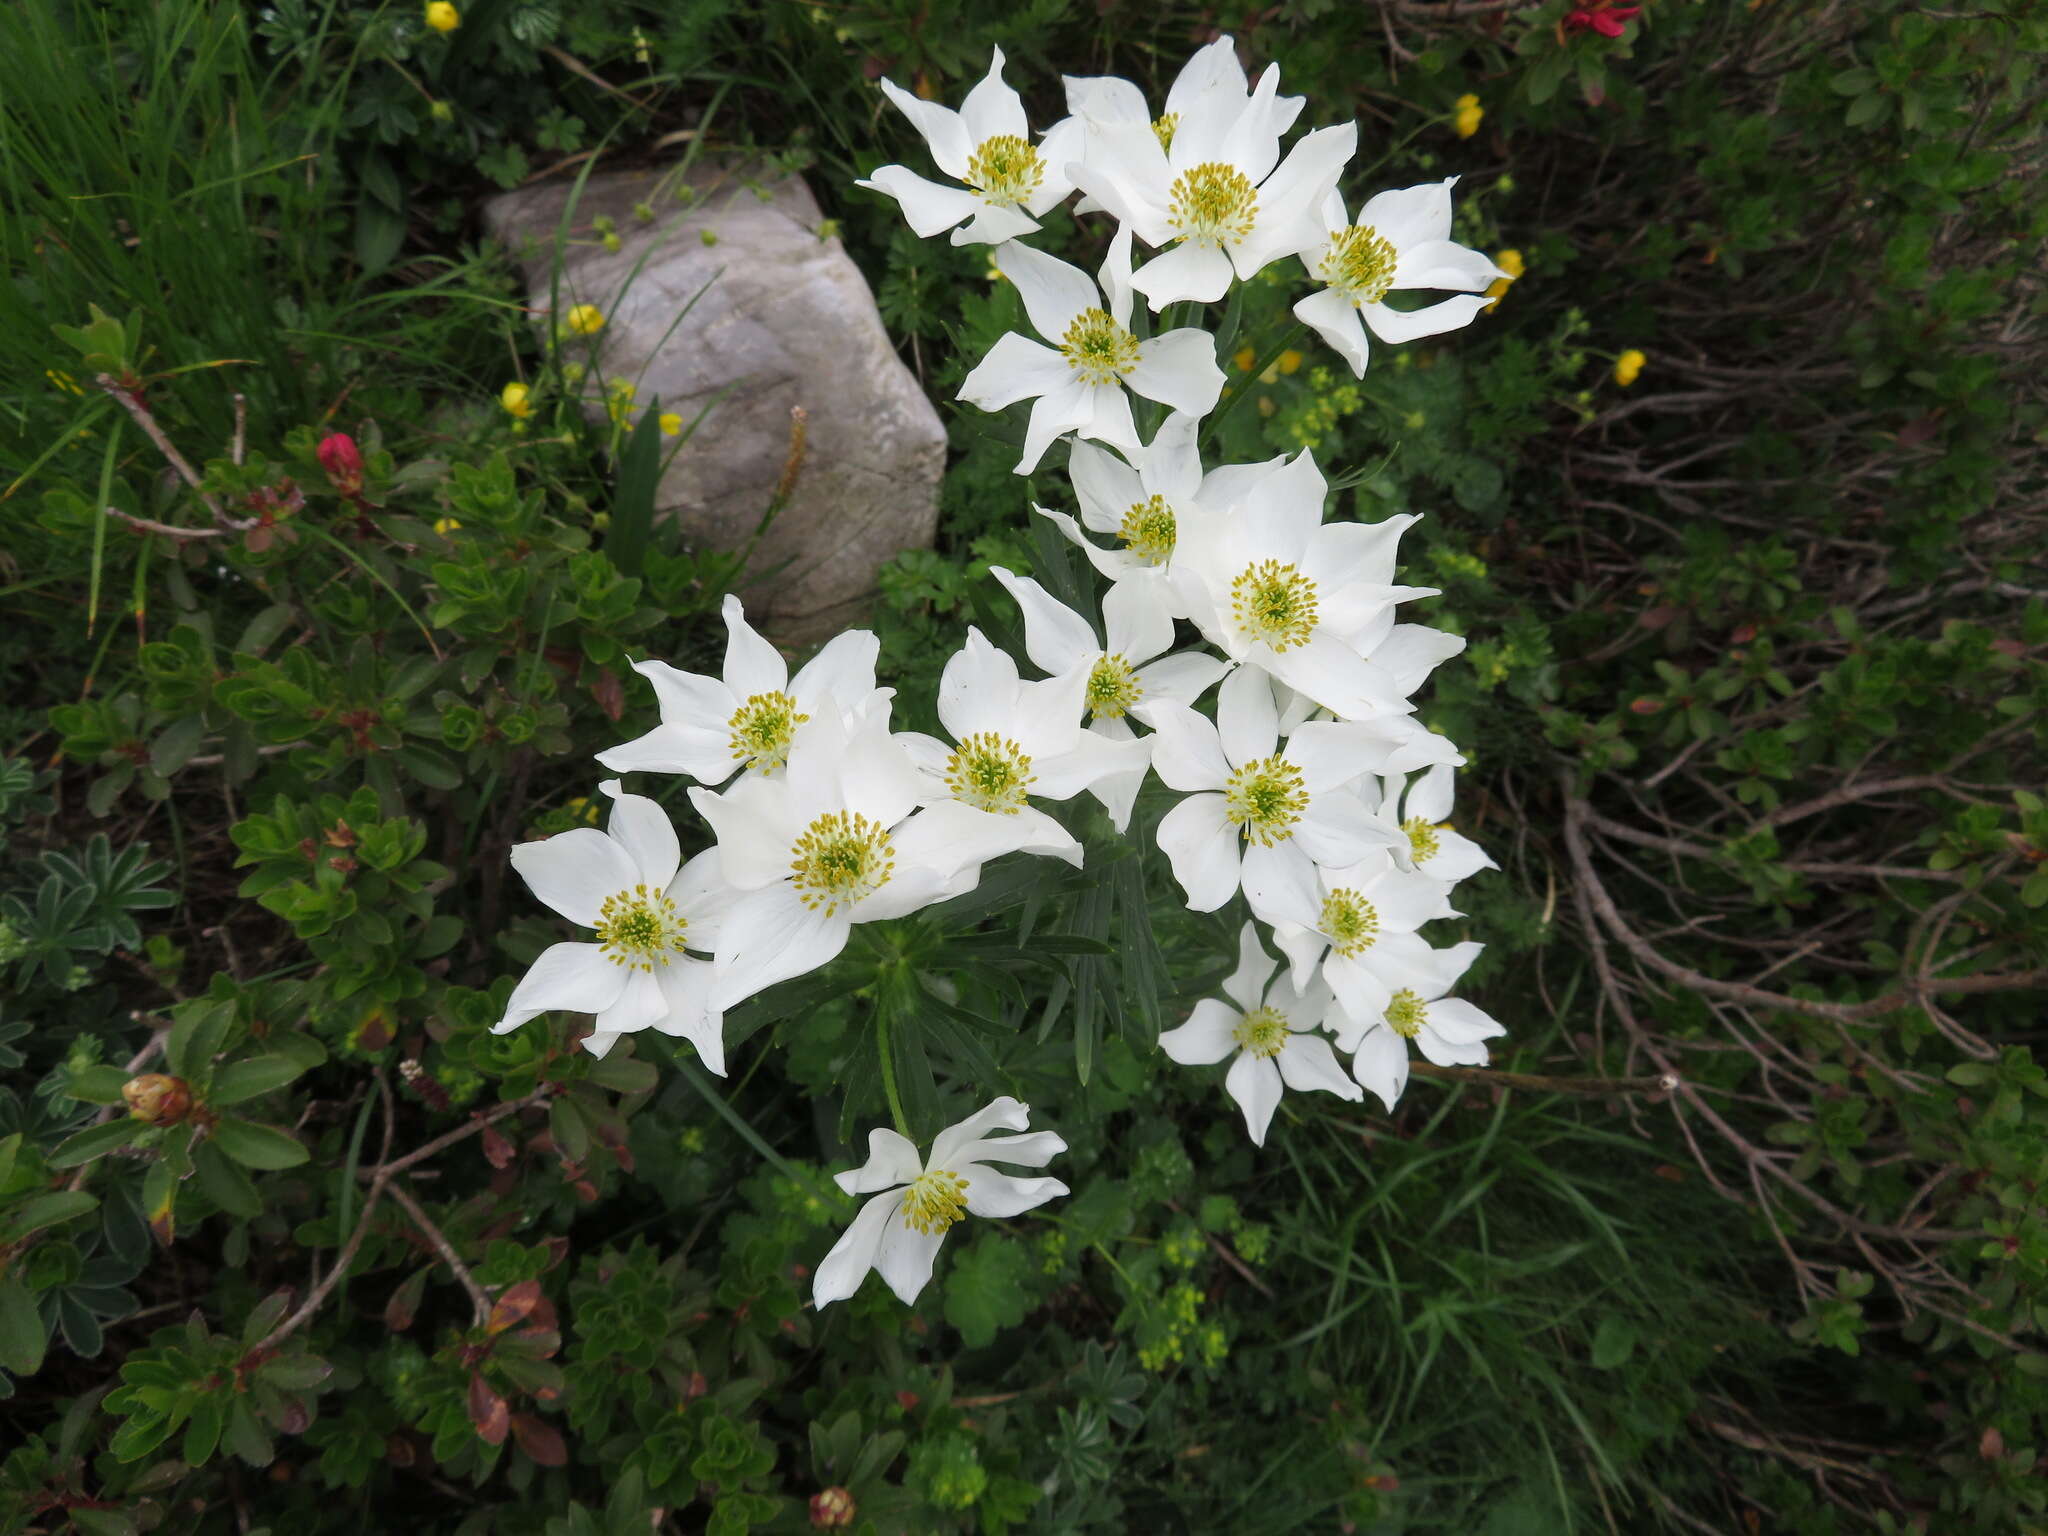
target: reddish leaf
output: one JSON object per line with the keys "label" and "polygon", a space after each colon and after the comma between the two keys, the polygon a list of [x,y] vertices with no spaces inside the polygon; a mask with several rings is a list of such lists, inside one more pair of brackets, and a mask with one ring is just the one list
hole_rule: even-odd
{"label": "reddish leaf", "polygon": [[310,1415],[302,1399],[295,1398],[286,1399],[282,1417],[277,1426],[282,1433],[295,1436],[303,1433],[310,1424]]}
{"label": "reddish leaf", "polygon": [[2003,1458],[2005,1454],[2005,1443],[2001,1432],[1996,1426],[1985,1428],[1980,1438],[1979,1453],[1981,1458],[1988,1461],[1995,1461]]}
{"label": "reddish leaf", "polygon": [[481,1438],[491,1445],[502,1444],[510,1426],[510,1413],[506,1401],[488,1386],[480,1374],[472,1374],[468,1391],[468,1412]]}
{"label": "reddish leaf", "polygon": [[532,1460],[541,1466],[560,1467],[567,1464],[567,1447],[557,1431],[534,1415],[520,1414],[512,1417],[510,1426],[518,1446]]}
{"label": "reddish leaf", "polygon": [[494,1169],[504,1170],[516,1156],[516,1149],[512,1141],[494,1128],[486,1128],[481,1137],[483,1155]]}
{"label": "reddish leaf", "polygon": [[422,1270],[404,1282],[394,1291],[384,1310],[384,1321],[388,1329],[394,1332],[404,1331],[412,1325],[423,1296],[428,1271]]}
{"label": "reddish leaf", "polygon": [[626,703],[621,680],[615,671],[605,669],[590,686],[593,696],[610,721],[615,722],[622,718]]}
{"label": "reddish leaf", "polygon": [[1648,697],[1640,697],[1631,702],[1629,707],[1631,712],[1641,715],[1656,714],[1663,706],[1662,701]]}
{"label": "reddish leaf", "polygon": [[1638,622],[1642,628],[1656,630],[1666,627],[1680,615],[1680,609],[1670,605],[1660,605],[1647,610],[1639,617]]}
{"label": "reddish leaf", "polygon": [[487,1332],[494,1335],[513,1327],[531,1315],[544,1299],[539,1282],[535,1280],[526,1280],[511,1286],[495,1299],[486,1323]]}

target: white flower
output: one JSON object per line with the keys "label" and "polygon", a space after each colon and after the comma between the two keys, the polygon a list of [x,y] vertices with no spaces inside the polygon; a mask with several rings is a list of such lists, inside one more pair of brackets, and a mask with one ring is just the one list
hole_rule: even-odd
{"label": "white flower", "polygon": [[1384,826],[1398,829],[1402,835],[1396,846],[1396,857],[1402,866],[1441,881],[1455,884],[1482,869],[1499,868],[1478,844],[1454,830],[1450,824],[1455,782],[1452,765],[1438,762],[1412,781],[1399,776],[1385,778],[1379,818]]}
{"label": "white flower", "polygon": [[972,886],[959,880],[964,861],[942,833],[914,811],[928,790],[924,779],[888,728],[887,716],[878,712],[851,721],[824,714],[793,748],[783,773],[774,777],[749,776],[722,793],[693,788],[691,802],[714,828],[723,878],[738,892],[725,917],[712,989],[713,1006],[728,1009],[761,989],[826,965],[844,949],[853,923],[902,916]]}
{"label": "white flower", "polygon": [[1429,947],[1415,932],[1430,919],[1460,916],[1448,901],[1448,885],[1397,867],[1389,851],[1383,849],[1348,870],[1319,870],[1321,903],[1312,923],[1276,925],[1274,941],[1290,961],[1293,983],[1300,988],[1319,971],[1352,1029],[1363,1030],[1378,1020],[1396,990],[1427,980],[1432,974]]}
{"label": "white flower", "polygon": [[[1199,507],[1226,509],[1263,475],[1284,461],[1280,456],[1265,464],[1221,466],[1204,474],[1195,442],[1199,419],[1174,412],[1158,429],[1151,443],[1128,455],[1128,461],[1079,439],[1070,448],[1068,471],[1080,511],[1080,525],[1066,513],[1033,506],[1083,551],[1101,574],[1114,582],[1166,570],[1176,547],[1179,522]],[[1084,536],[1082,527],[1115,537],[1122,547],[1109,550]]]}
{"label": "white flower", "polygon": [[1409,1077],[1408,1043],[1412,1041],[1427,1059],[1438,1066],[1484,1066],[1490,1057],[1484,1041],[1505,1034],[1505,1028],[1473,1004],[1445,996],[1484,946],[1476,942],[1465,942],[1443,951],[1430,950],[1410,984],[1394,992],[1376,1019],[1363,1031],[1346,1026],[1339,1015],[1330,1021],[1338,1034],[1338,1049],[1354,1053],[1352,1070],[1357,1081],[1380,1097],[1391,1112]]}
{"label": "white flower", "polygon": [[965,644],[948,661],[941,678],[937,713],[956,745],[913,732],[896,737],[929,778],[924,826],[965,862],[979,863],[1012,851],[1054,855],[1080,867],[1083,848],[1055,819],[1028,804],[1031,797],[1063,801],[1108,779],[1143,774],[1150,758],[1149,746],[1132,738],[1118,741],[1083,730],[1079,718],[1092,675],[1087,665],[1076,662],[1046,681],[1022,682],[1015,661],[970,625]]}
{"label": "white flower", "polygon": [[580,925],[596,929],[596,942],[558,942],[540,955],[508,999],[507,1011],[492,1033],[507,1033],[547,1010],[595,1013],[595,1032],[583,1041],[586,1049],[602,1057],[622,1034],[650,1028],[689,1039],[710,1071],[725,1073],[721,1013],[710,997],[714,966],[686,952],[714,953],[733,893],[722,880],[716,851],[707,851],[683,865],[677,837],[667,814],[650,798],[620,792],[618,780],[600,786],[615,801],[607,831],[581,827],[511,849],[511,862],[539,900]]}
{"label": "white flower", "polygon": [[[1312,276],[1327,286],[1294,305],[1295,316],[1318,331],[1361,378],[1368,360],[1367,325],[1382,342],[1397,344],[1464,327],[1490,302],[1483,289],[1509,275],[1482,254],[1451,241],[1451,188],[1459,178],[1378,193],[1366,202],[1355,225],[1347,220],[1341,195],[1332,190],[1321,209],[1323,230],[1298,253]],[[1410,311],[1393,310],[1382,302],[1389,292],[1413,289],[1447,290],[1463,295]]]}
{"label": "white flower", "polygon": [[1071,167],[1075,184],[1150,247],[1171,247],[1138,270],[1131,281],[1155,311],[1177,300],[1215,301],[1225,295],[1233,274],[1247,281],[1277,257],[1304,247],[1318,234],[1318,213],[1356,147],[1355,122],[1309,132],[1280,160],[1279,134],[1298,108],[1282,108],[1276,100],[1278,70],[1269,67],[1243,105],[1232,110],[1215,89],[1207,93],[1210,110],[1181,116],[1164,135],[1148,123],[1088,118],[1084,161]]}
{"label": "white flower", "polygon": [[[1190,706],[1228,669],[1224,661],[1196,650],[1163,655],[1173,641],[1173,623],[1159,575],[1138,576],[1111,586],[1101,602],[1106,644],[1082,615],[1058,602],[1037,582],[996,566],[989,570],[1010,592],[1023,614],[1026,653],[1038,668],[1059,677],[1080,668],[1087,676],[1080,703],[1090,715],[1089,732],[1113,741],[1130,741],[1134,736],[1128,717],[1148,723],[1150,706],[1163,701]],[[1149,744],[1120,771],[1089,786],[1120,833],[1124,830],[1151,759]]]}
{"label": "white flower", "polygon": [[1224,1085],[1241,1108],[1251,1140],[1261,1146],[1284,1087],[1300,1091],[1322,1090],[1356,1102],[1364,1094],[1345,1074],[1328,1041],[1316,1032],[1331,1004],[1328,989],[1317,979],[1304,993],[1285,977],[1273,977],[1277,964],[1261,947],[1254,924],[1247,922],[1241,930],[1239,967],[1221,986],[1237,1009],[1210,998],[1199,1002],[1185,1023],[1160,1035],[1159,1044],[1172,1060],[1184,1065],[1209,1065],[1236,1051]]}
{"label": "white flower", "polygon": [[1001,78],[1004,54],[997,48],[987,76],[968,93],[958,112],[919,98],[884,79],[881,89],[923,136],[940,171],[965,186],[946,186],[931,182],[900,165],[884,166],[856,184],[896,198],[914,232],[926,238],[952,228],[952,244],[991,244],[1037,231],[1037,219],[1068,195],[1073,185],[1066,167],[1082,151],[1083,126],[1071,118],[1056,125],[1033,147],[1021,99]]}
{"label": "white flower", "polygon": [[1017,473],[1030,474],[1054,439],[1071,431],[1136,453],[1138,442],[1126,389],[1192,416],[1203,416],[1214,407],[1224,381],[1210,334],[1192,327],[1172,330],[1140,342],[1128,328],[1131,306],[1129,232],[1116,235],[1100,273],[1101,287],[1076,267],[1012,241],[995,252],[998,268],[1016,286],[1034,329],[1057,345],[1049,347],[1013,331],[1002,336],[962,383],[958,397],[993,413],[1025,399],[1034,400]]}
{"label": "white flower", "polygon": [[663,722],[639,739],[597,754],[598,761],[615,772],[642,771],[681,773],[709,786],[724,783],[736,770],[770,775],[781,768],[802,726],[827,712],[862,713],[874,699],[877,641],[872,633],[853,629],[834,637],[791,679],[783,655],[746,623],[739,598],[727,594],[721,609],[729,633],[722,678],[684,672],[656,659],[633,664],[654,686]]}
{"label": "white flower", "polygon": [[1340,788],[1371,770],[1383,747],[1372,724],[1307,722],[1297,727],[1279,753],[1278,714],[1269,680],[1255,669],[1239,669],[1224,680],[1219,692],[1215,725],[1184,706],[1161,703],[1152,711],[1154,769],[1167,786],[1192,793],[1161,819],[1156,837],[1195,912],[1218,909],[1242,886],[1254,913],[1268,922],[1310,924],[1318,908],[1316,866],[1342,868],[1357,864],[1374,848],[1400,840],[1358,796]]}
{"label": "white flower", "polygon": [[1063,1139],[1051,1132],[993,1137],[989,1130],[1023,1131],[1029,1122],[1029,1108],[1014,1098],[1000,1097],[978,1113],[937,1134],[928,1161],[921,1160],[914,1144],[893,1130],[877,1129],[869,1134],[869,1161],[861,1168],[834,1175],[846,1194],[871,1196],[814,1274],[814,1305],[819,1308],[854,1295],[868,1272],[875,1269],[903,1303],[911,1304],[928,1282],[945,1233],[967,1214],[994,1219],[1011,1218],[1069,1192],[1063,1182],[1050,1177],[1018,1178],[987,1167],[989,1161],[1039,1168],[1067,1149]]}
{"label": "white flower", "polygon": [[1391,584],[1397,538],[1416,518],[1402,515],[1374,525],[1322,522],[1326,484],[1307,449],[1296,456],[1233,480],[1234,503],[1222,511],[1204,507],[1182,518],[1170,573],[1186,613],[1208,639],[1234,661],[1253,665],[1347,720],[1407,711],[1411,706],[1394,675],[1367,657],[1371,646],[1391,633],[1394,604],[1437,591]]}

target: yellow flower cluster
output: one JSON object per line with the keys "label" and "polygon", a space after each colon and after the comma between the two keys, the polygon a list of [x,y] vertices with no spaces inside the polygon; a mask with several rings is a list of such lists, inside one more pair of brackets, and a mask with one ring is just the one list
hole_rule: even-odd
{"label": "yellow flower cluster", "polygon": [[1646,356],[1642,351],[1632,348],[1623,351],[1616,359],[1613,371],[1614,380],[1620,387],[1627,387],[1633,384],[1647,362]]}
{"label": "yellow flower cluster", "polygon": [[1520,251],[1513,249],[1506,249],[1497,253],[1494,258],[1495,264],[1509,275],[1504,278],[1495,279],[1486,290],[1487,296],[1494,300],[1485,307],[1489,313],[1498,308],[1500,299],[1508,290],[1512,283],[1523,276],[1525,269],[1524,261]]}
{"label": "yellow flower cluster", "polygon": [[1454,105],[1454,125],[1460,139],[1469,139],[1476,134],[1485,114],[1476,95],[1470,93],[1459,96]]}

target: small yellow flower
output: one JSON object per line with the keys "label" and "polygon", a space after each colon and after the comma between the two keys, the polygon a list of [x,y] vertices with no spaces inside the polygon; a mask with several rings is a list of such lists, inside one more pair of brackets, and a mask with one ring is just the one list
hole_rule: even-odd
{"label": "small yellow flower", "polygon": [[1305,358],[1300,351],[1292,349],[1282,351],[1277,364],[1279,372],[1284,375],[1290,375],[1299,370]]}
{"label": "small yellow flower", "polygon": [[1646,355],[1642,351],[1632,348],[1623,351],[1615,361],[1613,375],[1615,382],[1622,387],[1628,387],[1634,383],[1647,361]]}
{"label": "small yellow flower", "polygon": [[675,436],[679,434],[683,425],[683,419],[679,413],[662,413],[659,418],[659,428],[664,435]]}
{"label": "small yellow flower", "polygon": [[434,532],[445,537],[463,526],[457,519],[445,517],[436,520],[433,526]]}
{"label": "small yellow flower", "polygon": [[1512,283],[1523,276],[1525,269],[1524,259],[1518,250],[1508,249],[1496,253],[1495,265],[1507,273],[1506,277],[1493,280],[1485,292],[1494,301],[1486,306],[1486,312],[1491,312],[1497,308],[1501,297],[1505,294]]}
{"label": "small yellow flower", "polygon": [[1237,371],[1248,372],[1256,360],[1255,350],[1248,345],[1239,349],[1234,355],[1232,361]]}
{"label": "small yellow flower", "polygon": [[566,323],[572,333],[578,335],[592,335],[603,329],[606,323],[606,316],[596,305],[580,304],[571,308],[566,315]]}
{"label": "small yellow flower", "polygon": [[435,31],[445,34],[454,31],[462,23],[458,8],[446,0],[432,0],[425,8],[425,23]]}
{"label": "small yellow flower", "polygon": [[45,369],[46,378],[59,389],[75,395],[83,395],[84,391],[70,374],[61,370]]}
{"label": "small yellow flower", "polygon": [[523,383],[512,382],[504,386],[499,397],[501,406],[512,417],[523,420],[530,416],[532,409],[530,388]]}
{"label": "small yellow flower", "polygon": [[453,122],[455,114],[452,104],[443,99],[434,99],[430,106],[430,115],[435,122],[445,124]]}
{"label": "small yellow flower", "polygon": [[1468,139],[1476,134],[1484,115],[1484,111],[1476,95],[1468,93],[1459,97],[1454,105],[1455,116],[1454,121],[1457,134],[1461,139]]}

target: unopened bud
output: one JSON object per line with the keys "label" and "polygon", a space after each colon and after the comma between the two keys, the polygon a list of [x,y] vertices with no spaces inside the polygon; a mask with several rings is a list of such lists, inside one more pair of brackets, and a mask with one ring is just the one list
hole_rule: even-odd
{"label": "unopened bud", "polygon": [[322,440],[316,451],[318,459],[335,489],[345,496],[355,496],[362,490],[364,465],[359,450],[351,437],[344,433],[334,433]]}
{"label": "unopened bud", "polygon": [[169,1075],[152,1073],[136,1076],[123,1085],[122,1094],[132,1117],[155,1126],[171,1126],[181,1123],[192,1109],[192,1097],[188,1086],[182,1079]]}
{"label": "unopened bud", "polygon": [[814,1528],[823,1529],[843,1528],[852,1525],[856,1514],[856,1502],[845,1487],[834,1486],[814,1495],[809,1502],[810,1522]]}

